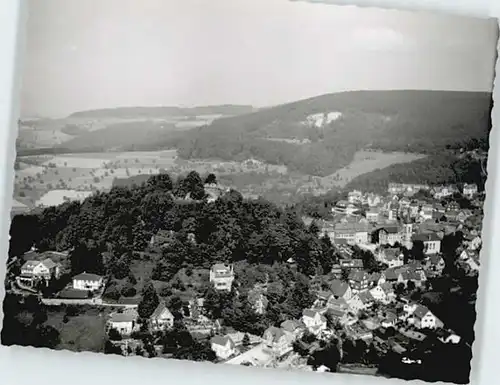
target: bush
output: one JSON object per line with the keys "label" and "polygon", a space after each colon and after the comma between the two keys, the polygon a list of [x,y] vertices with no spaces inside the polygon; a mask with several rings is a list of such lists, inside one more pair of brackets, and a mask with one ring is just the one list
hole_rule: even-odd
{"label": "bush", "polygon": [[121,290],[121,295],[125,297],[131,297],[135,296],[137,292],[136,289],[132,286],[128,286],[128,285]]}

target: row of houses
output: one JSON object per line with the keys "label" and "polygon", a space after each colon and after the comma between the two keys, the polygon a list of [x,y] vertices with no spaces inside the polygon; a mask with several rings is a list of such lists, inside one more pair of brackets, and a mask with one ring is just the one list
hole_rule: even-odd
{"label": "row of houses", "polygon": [[[20,273],[16,278],[17,283],[22,287],[34,288],[40,281],[47,286],[51,279],[59,279],[62,273],[62,267],[60,263],[56,263],[50,258],[45,258],[40,260],[35,259],[31,259],[27,261],[21,266]],[[94,274],[84,272],[73,277],[72,278],[72,289],[84,291],[92,291],[92,292],[100,290],[104,284],[104,277]]]}
{"label": "row of houses", "polygon": [[461,193],[470,199],[478,194],[478,186],[475,184],[464,184],[461,191],[456,185],[436,186],[430,187],[429,185],[421,184],[389,183],[387,190],[389,194],[402,194],[406,196],[411,196],[415,194],[420,191],[427,191],[431,193],[436,199],[441,199],[446,197],[451,196],[456,193]]}

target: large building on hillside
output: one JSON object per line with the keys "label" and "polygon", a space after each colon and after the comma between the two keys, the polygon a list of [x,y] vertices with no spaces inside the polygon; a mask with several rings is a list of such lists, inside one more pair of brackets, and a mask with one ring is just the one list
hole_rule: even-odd
{"label": "large building on hillside", "polygon": [[214,285],[214,289],[222,291],[230,291],[232,286],[232,282],[234,281],[234,271],[232,265],[227,265],[219,263],[212,266],[210,270],[210,280]]}

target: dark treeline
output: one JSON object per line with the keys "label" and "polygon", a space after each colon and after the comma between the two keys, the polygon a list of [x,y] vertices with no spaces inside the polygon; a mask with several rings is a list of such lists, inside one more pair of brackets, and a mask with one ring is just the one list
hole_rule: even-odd
{"label": "dark treeline", "polygon": [[[73,250],[70,256],[73,266],[79,266],[74,272],[83,271],[101,273],[112,270],[124,257],[135,251],[144,251],[153,236],[160,230],[173,230],[176,235],[159,260],[163,274],[174,273],[183,267],[206,268],[216,262],[229,262],[246,261],[253,263],[273,264],[286,261],[293,257],[301,273],[312,275],[323,269],[327,271],[332,262],[330,250],[332,246],[315,231],[306,228],[296,211],[291,208],[281,208],[265,200],[247,201],[237,191],[231,190],[214,203],[208,204],[204,199],[203,181],[198,173],[192,172],[173,181],[168,174],[160,174],[149,178],[147,182],[135,187],[113,187],[109,193],[97,193],[81,202],[72,202],[45,209],[38,214],[15,216],[11,225],[10,256],[18,255],[30,249],[33,244],[40,250]],[[107,257],[102,260],[103,252]]]}
{"label": "dark treeline", "polygon": [[458,158],[457,156],[450,154],[444,154],[442,155],[434,155],[408,163],[400,164],[395,164],[386,168],[373,171],[369,173],[358,176],[348,183],[345,188],[349,190],[355,189],[380,193],[387,193],[388,182],[403,183],[410,183],[436,185],[445,184],[454,184],[473,183],[477,184],[480,191],[484,190],[484,187],[486,179],[483,173],[480,160],[469,157]]}

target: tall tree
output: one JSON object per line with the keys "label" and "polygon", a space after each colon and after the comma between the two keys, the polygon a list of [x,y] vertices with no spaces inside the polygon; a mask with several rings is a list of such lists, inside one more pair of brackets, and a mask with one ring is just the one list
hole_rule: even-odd
{"label": "tall tree", "polygon": [[159,304],[159,298],[155,288],[150,281],[144,288],[142,293],[142,297],[141,301],[138,306],[138,313],[141,318],[146,319],[150,317]]}

